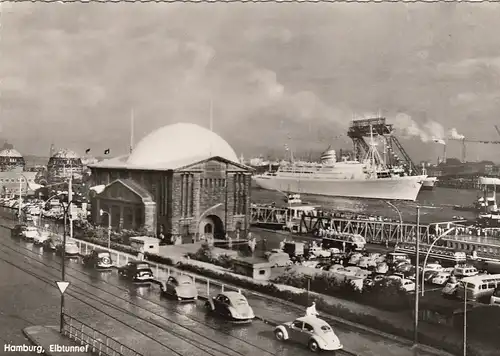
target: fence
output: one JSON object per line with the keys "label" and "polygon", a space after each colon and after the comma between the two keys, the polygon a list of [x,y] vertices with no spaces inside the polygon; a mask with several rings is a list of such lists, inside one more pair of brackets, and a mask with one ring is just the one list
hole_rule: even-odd
{"label": "fence", "polygon": [[[215,294],[226,291],[240,291],[238,288],[230,286],[215,280],[186,272],[176,268],[159,264],[149,261],[144,261],[149,264],[153,271],[154,276],[156,281],[166,281],[170,275],[186,275],[191,277],[197,286],[197,288],[201,297],[208,297]],[[138,257],[125,253],[113,250],[110,249],[111,257],[116,267],[120,267],[125,265],[130,261],[134,261],[138,260]],[[92,250],[97,248],[102,249],[108,249],[102,246],[81,240],[74,239],[80,249],[80,254],[89,254]],[[202,262],[194,261],[189,261],[193,264],[198,264],[206,268],[214,268],[214,266],[206,264],[206,267]],[[238,276],[241,278],[246,278],[242,276]]]}
{"label": "fence", "polygon": [[67,336],[71,339],[84,346],[88,345],[88,350],[91,352],[100,356],[143,356],[142,354],[128,347],[116,340],[88,325],[66,314],[63,314],[63,335]]}

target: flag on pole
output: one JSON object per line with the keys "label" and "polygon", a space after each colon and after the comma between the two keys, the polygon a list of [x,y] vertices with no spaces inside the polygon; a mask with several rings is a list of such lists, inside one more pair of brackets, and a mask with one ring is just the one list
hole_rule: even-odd
{"label": "flag on pole", "polygon": [[105,150],[104,153],[106,155],[110,153],[110,149],[109,148]]}
{"label": "flag on pole", "polygon": [[92,150],[89,148],[85,150],[85,154],[87,154]]}

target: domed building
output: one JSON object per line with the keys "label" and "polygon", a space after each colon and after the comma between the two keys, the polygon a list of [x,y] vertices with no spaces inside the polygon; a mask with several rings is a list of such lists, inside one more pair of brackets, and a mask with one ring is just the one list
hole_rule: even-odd
{"label": "domed building", "polygon": [[84,167],[81,160],[80,156],[76,153],[70,150],[66,149],[60,149],[53,154],[50,158],[47,167],[47,179],[49,184],[64,182],[68,180],[72,176],[77,181],[82,179],[82,176]]}
{"label": "domed building", "polygon": [[13,171],[24,171],[25,167],[25,161],[22,155],[18,151],[13,148],[5,148],[5,145],[4,148],[0,150],[0,172]]}
{"label": "domed building", "polygon": [[171,238],[200,236],[200,234],[222,237],[227,233],[231,234],[238,230],[247,231],[250,221],[250,183],[251,169],[240,163],[235,152],[225,140],[213,132],[197,125],[186,123],[178,123],[157,129],[141,140],[131,154],[102,161],[88,166],[92,171],[93,185],[98,186],[104,185],[105,189],[94,197],[92,203],[92,213],[93,221],[101,221],[104,226],[108,224],[107,215],[99,216],[100,209],[110,214],[113,229],[133,229],[144,228],[151,233]]}

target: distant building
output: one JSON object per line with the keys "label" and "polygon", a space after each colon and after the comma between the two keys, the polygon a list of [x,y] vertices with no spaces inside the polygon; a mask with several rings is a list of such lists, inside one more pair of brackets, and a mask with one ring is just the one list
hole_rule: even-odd
{"label": "distant building", "polygon": [[25,161],[22,155],[18,151],[13,148],[6,148],[4,147],[0,152],[0,172],[11,171],[15,170],[19,172],[24,171],[25,167]]}
{"label": "distant building", "polygon": [[47,183],[52,184],[59,183],[67,181],[72,175],[76,182],[81,180],[84,168],[82,161],[79,155],[72,151],[67,149],[60,149],[51,156],[48,162],[47,169]]}
{"label": "distant building", "polygon": [[92,220],[107,226],[107,215],[99,216],[100,209],[110,213],[112,226],[116,229],[137,229],[141,227],[156,235],[162,232],[165,237],[193,236],[198,233],[220,237],[238,230],[246,231],[250,223],[250,193],[251,169],[238,162],[238,157],[226,141],[213,132],[194,124],[180,123],[160,128],[142,139],[131,154],[103,161],[89,166],[92,171],[92,182],[94,186],[106,186],[100,192],[95,194],[92,200]]}

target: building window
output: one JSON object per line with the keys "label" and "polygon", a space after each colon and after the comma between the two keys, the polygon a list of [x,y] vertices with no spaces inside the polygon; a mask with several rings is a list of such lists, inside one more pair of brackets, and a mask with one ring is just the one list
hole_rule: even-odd
{"label": "building window", "polygon": [[137,208],[135,212],[135,229],[139,229],[143,225],[144,221],[143,216],[143,209],[141,208]]}

